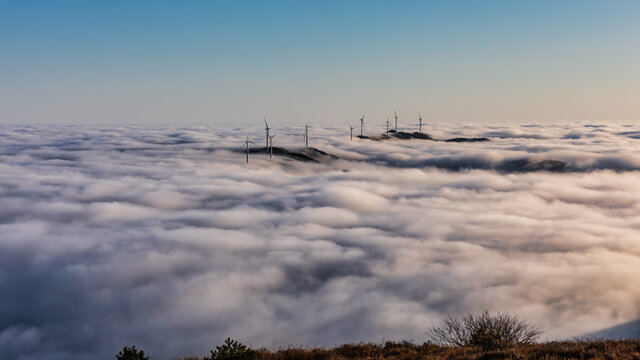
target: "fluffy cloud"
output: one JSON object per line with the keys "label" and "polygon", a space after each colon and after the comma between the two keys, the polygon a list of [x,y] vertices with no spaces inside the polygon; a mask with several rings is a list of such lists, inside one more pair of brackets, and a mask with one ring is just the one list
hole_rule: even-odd
{"label": "fluffy cloud", "polygon": [[[428,131],[436,138],[490,136],[491,142],[465,143],[349,140],[345,129],[312,128],[311,145],[342,158],[329,163],[305,163],[253,154],[248,165],[238,150],[243,139],[232,131],[218,133],[206,128],[189,129],[117,127],[2,127],[0,140],[0,350],[12,359],[87,359],[112,356],[125,345],[135,344],[158,359],[205,354],[228,335],[255,346],[320,345],[388,339],[424,340],[424,331],[448,314],[487,308],[517,314],[544,328],[547,339],[581,336],[640,318],[640,204],[638,128],[624,125],[589,126],[574,124],[535,126],[432,125]],[[280,146],[301,146],[298,128],[277,129]],[[561,168],[545,167],[551,160],[566,164]],[[634,333],[633,325],[621,335]]]}

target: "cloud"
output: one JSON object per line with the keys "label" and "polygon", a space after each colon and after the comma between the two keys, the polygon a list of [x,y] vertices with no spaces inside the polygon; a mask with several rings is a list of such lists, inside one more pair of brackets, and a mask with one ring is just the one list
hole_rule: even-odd
{"label": "cloud", "polygon": [[389,205],[389,201],[385,198],[374,193],[372,193],[354,186],[350,187],[344,186],[329,186],[324,188],[319,195],[318,202],[321,203],[325,202],[329,205],[365,213],[368,212],[375,212],[384,211]]}
{"label": "cloud", "polygon": [[[353,341],[424,340],[424,332],[448,314],[487,308],[517,314],[543,328],[547,339],[567,338],[615,327],[617,336],[634,335],[633,323],[640,317],[640,249],[639,238],[640,188],[637,181],[640,162],[635,126],[605,125],[486,126],[433,124],[429,129],[434,138],[494,136],[488,143],[349,140],[347,129],[312,127],[311,144],[342,159],[318,165],[253,154],[248,165],[238,151],[240,135],[203,128],[194,129],[118,127],[2,126],[3,140],[0,146],[0,349],[14,359],[89,359],[112,356],[124,346],[135,344],[153,357],[161,359],[205,354],[229,335],[253,346],[332,345]],[[277,128],[280,146],[300,147],[298,129]],[[262,139],[262,127],[256,127],[254,140]]]}

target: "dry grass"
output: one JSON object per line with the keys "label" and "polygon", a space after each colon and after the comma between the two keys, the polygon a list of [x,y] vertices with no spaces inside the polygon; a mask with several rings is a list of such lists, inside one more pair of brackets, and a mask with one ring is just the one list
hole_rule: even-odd
{"label": "dry grass", "polygon": [[[392,342],[381,344],[362,343],[358,344],[347,344],[332,348],[314,348],[292,347],[276,350],[258,349],[257,360],[405,360],[480,360],[505,359],[558,360],[562,359],[625,360],[640,360],[640,339],[612,341],[614,340],[571,341],[540,343],[525,345],[516,345],[497,350],[483,350],[478,347],[460,347],[442,346],[428,343],[417,345],[405,342],[398,343]],[[200,360],[203,358],[186,357],[181,360]]]}
{"label": "dry grass", "polygon": [[[388,342],[384,344],[347,344],[328,349],[322,348],[312,348],[292,347],[273,351],[265,349],[258,349],[258,360],[376,360],[380,359],[391,360],[429,360],[462,359],[466,360],[513,359],[535,359],[546,360],[567,359],[640,360],[640,339],[634,340],[606,341],[598,340],[577,342],[573,341],[543,343],[526,345],[516,345],[498,350],[483,350],[477,347],[456,347],[442,346],[426,343],[422,345],[416,345],[405,342],[400,343]],[[198,358],[189,358],[195,360]]]}

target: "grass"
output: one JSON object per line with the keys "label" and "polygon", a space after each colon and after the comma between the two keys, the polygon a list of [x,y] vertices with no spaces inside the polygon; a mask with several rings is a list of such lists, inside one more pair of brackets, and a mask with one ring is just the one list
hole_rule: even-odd
{"label": "grass", "polygon": [[[443,346],[427,343],[420,345],[404,342],[387,342],[383,344],[362,343],[358,344],[347,344],[332,348],[316,348],[290,347],[277,350],[257,349],[257,360],[377,360],[381,359],[390,360],[443,360],[447,359],[474,360],[507,359],[535,359],[546,360],[567,359],[640,360],[640,339],[633,340],[604,340],[570,341],[539,343],[524,345],[514,345],[495,350],[484,350],[480,347],[466,346],[461,347]],[[185,358],[182,360],[199,360],[203,358]]]}

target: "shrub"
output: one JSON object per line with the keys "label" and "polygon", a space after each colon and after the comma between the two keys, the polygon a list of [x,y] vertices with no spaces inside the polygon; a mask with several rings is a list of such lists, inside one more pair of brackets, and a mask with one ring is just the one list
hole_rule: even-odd
{"label": "shrub", "polygon": [[115,356],[117,360],[149,360],[149,357],[145,357],[144,355],[144,351],[140,350],[139,352],[134,345],[130,348],[125,346],[119,353],[119,354]]}
{"label": "shrub", "polygon": [[473,314],[469,313],[459,316],[451,317],[447,317],[444,322],[440,327],[434,327],[429,330],[428,334],[433,341],[441,345],[460,346],[478,346],[484,349],[493,349],[512,344],[529,344],[534,342],[542,333],[539,329],[530,325],[526,322],[516,316],[509,315],[504,313],[492,313],[486,310],[479,314]]}
{"label": "shrub", "polygon": [[257,352],[234,340],[227,338],[222,346],[217,346],[215,351],[211,350],[211,357],[205,357],[204,360],[255,360],[257,357]]}

